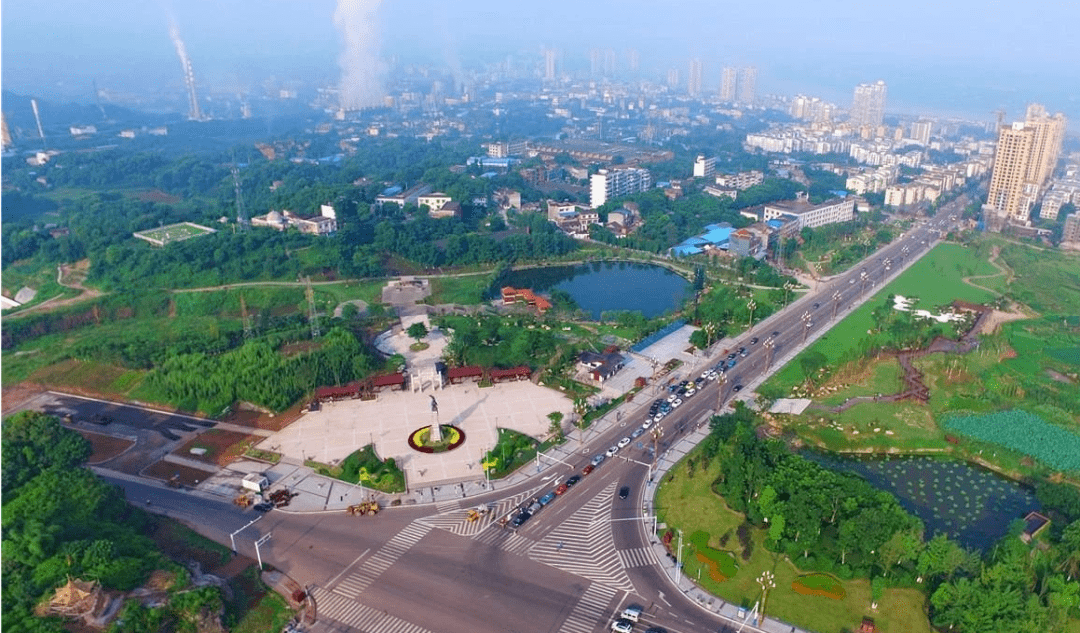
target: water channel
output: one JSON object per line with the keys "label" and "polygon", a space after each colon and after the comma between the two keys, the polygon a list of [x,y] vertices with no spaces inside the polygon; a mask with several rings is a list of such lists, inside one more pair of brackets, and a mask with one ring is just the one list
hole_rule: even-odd
{"label": "water channel", "polygon": [[530,289],[541,294],[556,289],[567,292],[579,307],[598,321],[604,312],[626,311],[639,312],[650,319],[678,309],[692,294],[692,285],[680,275],[664,267],[633,262],[595,262],[586,264],[533,268],[511,271],[505,283],[511,286]]}
{"label": "water channel", "polygon": [[1010,522],[1040,507],[1033,493],[1023,486],[988,470],[960,461],[928,456],[840,456],[807,451],[803,453],[805,457],[834,470],[856,473],[872,484],[895,495],[903,507],[921,519],[927,528],[927,538],[941,531],[968,548],[985,550],[1007,533]]}

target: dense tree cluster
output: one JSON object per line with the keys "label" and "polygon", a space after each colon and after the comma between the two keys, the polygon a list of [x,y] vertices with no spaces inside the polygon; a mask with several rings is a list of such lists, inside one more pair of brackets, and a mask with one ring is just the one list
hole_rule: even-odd
{"label": "dense tree cluster", "polygon": [[98,480],[91,472],[78,467],[90,452],[88,443],[74,432],[61,427],[57,418],[28,410],[3,421],[3,614],[5,631],[62,632],[59,621],[34,618],[32,611],[37,602],[71,577],[99,581],[105,588],[129,590],[141,584],[152,569],[172,567],[155,549],[152,542],[142,534],[147,524],[146,516],[126,503],[118,490]]}
{"label": "dense tree cluster", "polygon": [[282,354],[266,340],[251,341],[238,348],[216,355],[201,352],[177,355],[166,359],[147,375],[146,387],[160,395],[164,400],[177,403],[182,409],[217,414],[238,401],[245,401],[277,411],[285,409],[317,386],[342,384],[368,376],[380,366],[374,354],[345,329],[335,328],[320,340],[316,349],[289,357]]}
{"label": "dense tree cluster", "polygon": [[468,317],[447,316],[440,320],[440,327],[452,333],[450,342],[445,349],[445,356],[452,365],[479,365],[487,367],[513,367],[522,365],[537,368],[556,352],[559,340],[550,328],[529,317],[514,319],[492,316]]}
{"label": "dense tree cluster", "polygon": [[1080,513],[1080,494],[1072,486],[1048,484],[1039,487],[1039,496],[1062,523],[1044,544],[1028,544],[1018,538],[1024,522],[1017,520],[1012,530],[983,557],[938,533],[926,542],[922,523],[900,506],[896,498],[852,474],[835,472],[788,450],[780,441],[759,439],[753,429],[756,415],[741,406],[732,414],[712,418],[710,436],[701,444],[704,458],[718,461],[722,470],[713,487],[733,510],[745,513],[748,522],[766,530],[766,546],[789,557],[801,568],[832,572],[843,578],[871,577],[880,588],[889,585],[923,588],[929,598],[931,621],[935,626],[960,633],[1064,631],[1070,617],[1075,619],[1080,601],[1080,524],[1073,512]]}

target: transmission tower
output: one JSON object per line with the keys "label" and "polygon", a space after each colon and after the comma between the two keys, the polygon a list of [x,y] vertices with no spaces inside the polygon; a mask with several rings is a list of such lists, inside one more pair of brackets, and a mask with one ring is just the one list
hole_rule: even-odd
{"label": "transmission tower", "polygon": [[231,171],[234,182],[234,187],[236,200],[237,214],[237,221],[241,229],[246,229],[251,225],[243,203],[241,188],[238,175],[238,169],[234,160]]}
{"label": "transmission tower", "polygon": [[247,309],[245,300],[242,294],[240,296],[240,301],[244,334],[244,339],[249,339],[253,336],[251,321]]}
{"label": "transmission tower", "polygon": [[313,340],[320,336],[320,331],[317,317],[313,291],[312,289],[310,277],[307,275],[304,279],[306,287],[306,291],[305,292],[309,310],[309,320],[311,328],[311,334]]}

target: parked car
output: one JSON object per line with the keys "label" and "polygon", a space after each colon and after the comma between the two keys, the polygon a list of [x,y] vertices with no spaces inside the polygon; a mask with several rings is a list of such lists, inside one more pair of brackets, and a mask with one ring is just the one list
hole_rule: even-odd
{"label": "parked car", "polygon": [[646,430],[650,428],[654,421],[653,418],[646,418],[641,427],[640,428],[644,430]]}
{"label": "parked car", "polygon": [[561,495],[565,493],[568,489],[568,488],[567,484],[563,483],[565,484],[560,484],[554,491],[556,495]]}
{"label": "parked car", "polygon": [[255,511],[262,512],[268,512],[274,508],[274,504],[267,502],[261,502],[252,506]]}
{"label": "parked car", "polygon": [[530,519],[532,515],[527,511],[523,511],[514,517],[511,523],[514,527],[519,527],[525,523],[526,521]]}
{"label": "parked car", "polygon": [[609,447],[609,448],[606,452],[606,456],[608,457],[612,457],[618,452],[619,448],[617,445],[616,445]]}
{"label": "parked car", "polygon": [[590,462],[594,467],[597,466],[604,461],[605,457],[604,453],[599,453],[594,456]]}
{"label": "parked car", "polygon": [[636,429],[631,433],[631,439],[635,439],[641,436],[645,432],[645,428],[640,427]]}
{"label": "parked car", "polygon": [[629,445],[631,442],[631,438],[629,437],[625,437],[619,441],[617,445],[620,449],[625,447]]}
{"label": "parked car", "polygon": [[569,477],[565,484],[569,487],[571,487],[580,482],[582,476],[576,475]]}
{"label": "parked car", "polygon": [[681,399],[676,399],[672,404],[673,407],[676,408],[683,404],[683,400]]}
{"label": "parked car", "polygon": [[738,392],[742,390],[743,389],[743,385],[741,384],[737,384],[733,387],[733,391],[736,392]]}
{"label": "parked car", "polygon": [[595,470],[595,466],[591,465],[593,464],[589,464],[584,467],[582,471],[582,475],[586,475],[586,476]]}
{"label": "parked car", "polygon": [[541,506],[545,506],[550,503],[556,498],[556,494],[554,492],[550,492],[539,498],[538,502]]}
{"label": "parked car", "polygon": [[751,345],[755,345],[759,342],[759,338],[757,337],[753,337],[750,341]]}
{"label": "parked car", "polygon": [[627,619],[619,618],[614,621],[611,626],[611,630],[615,633],[632,633],[634,623]]}

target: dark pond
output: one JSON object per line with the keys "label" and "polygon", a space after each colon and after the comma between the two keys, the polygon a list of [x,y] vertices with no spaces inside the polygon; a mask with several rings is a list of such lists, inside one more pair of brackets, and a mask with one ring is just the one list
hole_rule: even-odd
{"label": "dark pond", "polygon": [[805,451],[804,456],[831,469],[857,473],[874,485],[895,495],[903,506],[922,520],[927,527],[927,538],[941,531],[968,548],[984,550],[1006,534],[1010,522],[1040,507],[1033,493],[1024,487],[992,472],[963,462],[926,456],[879,456],[853,457],[829,455]]}
{"label": "dark pond", "polygon": [[679,308],[692,292],[692,285],[681,276],[661,266],[628,262],[596,262],[588,264],[534,268],[512,271],[504,283],[516,287],[529,288],[536,292],[545,293],[554,288],[567,292],[580,308],[591,314],[593,319],[599,319],[602,312],[625,311],[640,312],[649,319]]}

